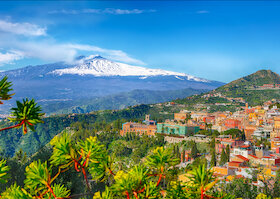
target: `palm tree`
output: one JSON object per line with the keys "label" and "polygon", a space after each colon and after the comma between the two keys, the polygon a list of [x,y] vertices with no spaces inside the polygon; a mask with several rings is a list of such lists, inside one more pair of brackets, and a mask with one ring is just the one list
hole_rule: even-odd
{"label": "palm tree", "polygon": [[205,195],[206,196],[209,198],[206,194],[205,194],[207,190],[211,189],[218,181],[218,180],[213,177],[213,171],[210,170],[212,169],[207,169],[204,163],[203,165],[199,165],[196,169],[195,167],[190,173],[191,175],[190,179],[194,186],[195,184],[200,191],[200,193],[201,199],[203,199]]}
{"label": "palm tree", "polygon": [[122,171],[120,171],[115,175],[114,180],[115,178],[115,183],[112,187],[112,190],[122,195],[126,195],[126,198],[129,199],[132,194],[136,199],[140,198],[139,197],[138,194],[140,194],[145,191],[148,180],[151,177],[147,175],[149,171],[144,165],[139,164],[135,166],[126,173]]}
{"label": "palm tree", "polygon": [[179,159],[178,158],[174,158],[174,154],[169,150],[171,149],[164,149],[164,147],[159,147],[155,149],[152,154],[147,157],[146,164],[148,167],[154,169],[154,172],[157,173],[153,175],[155,176],[159,176],[159,178],[157,182],[157,186],[158,186],[162,178],[163,177],[164,177],[166,172],[170,167],[175,165],[179,163]]}
{"label": "palm tree", "polygon": [[12,86],[11,82],[9,82],[7,81],[8,77],[6,75],[0,82],[0,104],[3,104],[2,100],[3,102],[3,100],[7,100],[11,99],[11,96],[15,94],[9,94],[9,92],[13,90],[11,87]]}
{"label": "palm tree", "polygon": [[39,123],[43,123],[42,119],[41,118],[44,114],[45,113],[41,113],[41,107],[36,105],[38,104],[36,103],[35,103],[34,99],[28,100],[28,98],[25,99],[23,99],[23,103],[17,101],[17,106],[18,107],[10,109],[12,110],[12,117],[11,117],[8,119],[12,122],[17,122],[18,124],[8,127],[1,129],[0,130],[1,131],[13,128],[18,128],[22,126],[23,128],[23,134],[26,134],[27,132],[27,127],[33,131],[35,131],[34,125]]}

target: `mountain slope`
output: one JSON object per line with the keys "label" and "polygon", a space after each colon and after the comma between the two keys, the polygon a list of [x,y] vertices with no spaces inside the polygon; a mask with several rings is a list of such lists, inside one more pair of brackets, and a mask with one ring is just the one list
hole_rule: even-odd
{"label": "mountain slope", "polygon": [[235,101],[243,101],[243,100],[253,106],[262,104],[266,101],[274,99],[280,99],[280,87],[277,85],[280,84],[280,76],[276,73],[269,70],[261,70],[254,73],[244,77],[240,78],[209,92],[202,95],[196,96],[190,100],[188,98],[176,101],[179,103],[190,104],[201,103],[208,104],[211,99],[213,103],[218,102],[222,99],[226,99],[229,104],[233,100],[229,98],[235,98]]}
{"label": "mountain slope", "polygon": [[189,96],[202,93],[210,91],[206,89],[196,89],[186,88],[188,89],[176,90],[162,91],[140,90],[134,90],[130,92],[111,95],[103,97],[99,97],[90,99],[83,99],[71,101],[60,102],[46,103],[47,104],[42,103],[43,110],[48,110],[48,113],[86,113],[98,110],[115,109],[113,110],[125,108],[131,106],[142,104],[149,104],[166,102],[175,99],[179,98],[183,98]]}
{"label": "mountain slope", "polygon": [[253,86],[261,86],[264,84],[279,84],[280,82],[280,77],[277,73],[273,72],[270,70],[260,70],[256,72],[247,76],[240,78],[229,83],[215,90],[219,91],[223,91],[229,89],[227,88],[232,88],[236,87],[243,88]]}

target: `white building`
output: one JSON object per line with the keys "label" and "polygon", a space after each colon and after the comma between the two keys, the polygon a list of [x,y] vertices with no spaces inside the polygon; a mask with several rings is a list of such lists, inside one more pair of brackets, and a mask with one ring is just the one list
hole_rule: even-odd
{"label": "white building", "polygon": [[241,155],[247,158],[248,158],[248,155],[251,154],[252,154],[252,150],[250,145],[241,145],[243,146],[239,146],[235,147],[233,151],[233,155]]}

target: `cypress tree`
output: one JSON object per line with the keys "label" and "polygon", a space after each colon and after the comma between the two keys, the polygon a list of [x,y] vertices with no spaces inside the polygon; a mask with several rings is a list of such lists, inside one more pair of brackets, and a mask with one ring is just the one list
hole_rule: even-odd
{"label": "cypress tree", "polygon": [[215,138],[211,138],[213,139],[211,140],[209,146],[210,144],[210,149],[216,148],[215,147]]}
{"label": "cypress tree", "polygon": [[220,158],[220,165],[224,165],[227,161],[227,156],[225,152],[224,148],[223,148]]}
{"label": "cypress tree", "polygon": [[227,162],[231,161],[230,160],[230,148],[228,144],[226,148]]}
{"label": "cypress tree", "polygon": [[193,142],[191,150],[191,158],[196,158],[198,156],[198,152],[199,152],[196,145],[196,142]]}
{"label": "cypress tree", "polygon": [[210,163],[211,167],[212,167],[216,166],[217,162],[216,158],[216,154],[215,149],[211,149],[211,162]]}
{"label": "cypress tree", "polygon": [[176,152],[177,158],[180,158],[180,154],[179,147],[180,146],[176,145]]}
{"label": "cypress tree", "polygon": [[182,153],[183,153],[182,157],[183,155],[183,164],[185,161],[185,151],[184,148]]}

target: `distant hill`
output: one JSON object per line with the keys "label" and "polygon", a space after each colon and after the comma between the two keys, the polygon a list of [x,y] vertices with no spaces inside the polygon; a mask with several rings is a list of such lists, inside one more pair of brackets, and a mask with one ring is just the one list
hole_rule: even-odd
{"label": "distant hill", "polygon": [[[189,104],[193,105],[197,103],[209,103],[209,102],[213,104],[217,102],[221,102],[222,99],[226,99],[228,103],[229,102],[228,98],[242,98],[252,106],[256,105],[260,105],[269,100],[276,99],[280,99],[280,87],[277,87],[280,82],[280,75],[270,70],[261,70],[244,77],[240,78],[218,88],[211,91],[207,93],[196,96],[190,98],[186,98],[181,100],[176,100],[177,103]],[[204,97],[208,94],[218,96],[216,95],[221,94],[221,97]]]}
{"label": "distant hill", "polygon": [[270,70],[260,70],[256,72],[247,76],[240,78],[229,83],[216,89],[216,91],[225,91],[237,89],[242,88],[246,88],[252,86],[261,86],[265,84],[280,84],[280,75]]}
{"label": "distant hill", "polygon": [[209,89],[199,89],[185,88],[187,89],[173,90],[162,91],[142,90],[134,90],[129,92],[116,94],[103,97],[99,97],[88,99],[82,99],[78,100],[70,101],[48,103],[41,102],[43,109],[43,111],[49,114],[56,113],[56,114],[75,113],[88,113],[93,111],[100,110],[115,109],[113,110],[125,108],[131,106],[142,104],[151,104],[158,103],[167,102],[174,99],[180,98],[184,98],[191,95],[204,93],[209,91]]}
{"label": "distant hill", "polygon": [[[259,70],[259,71],[231,82],[214,90],[214,92],[219,92],[228,97],[238,98],[240,97],[242,98],[251,105],[257,105],[261,104],[266,101],[273,99],[279,99],[280,97],[280,88],[276,88],[275,89],[275,84],[280,84],[280,77],[277,73],[273,72],[270,70]],[[266,84],[273,84],[274,88],[262,87]]]}

